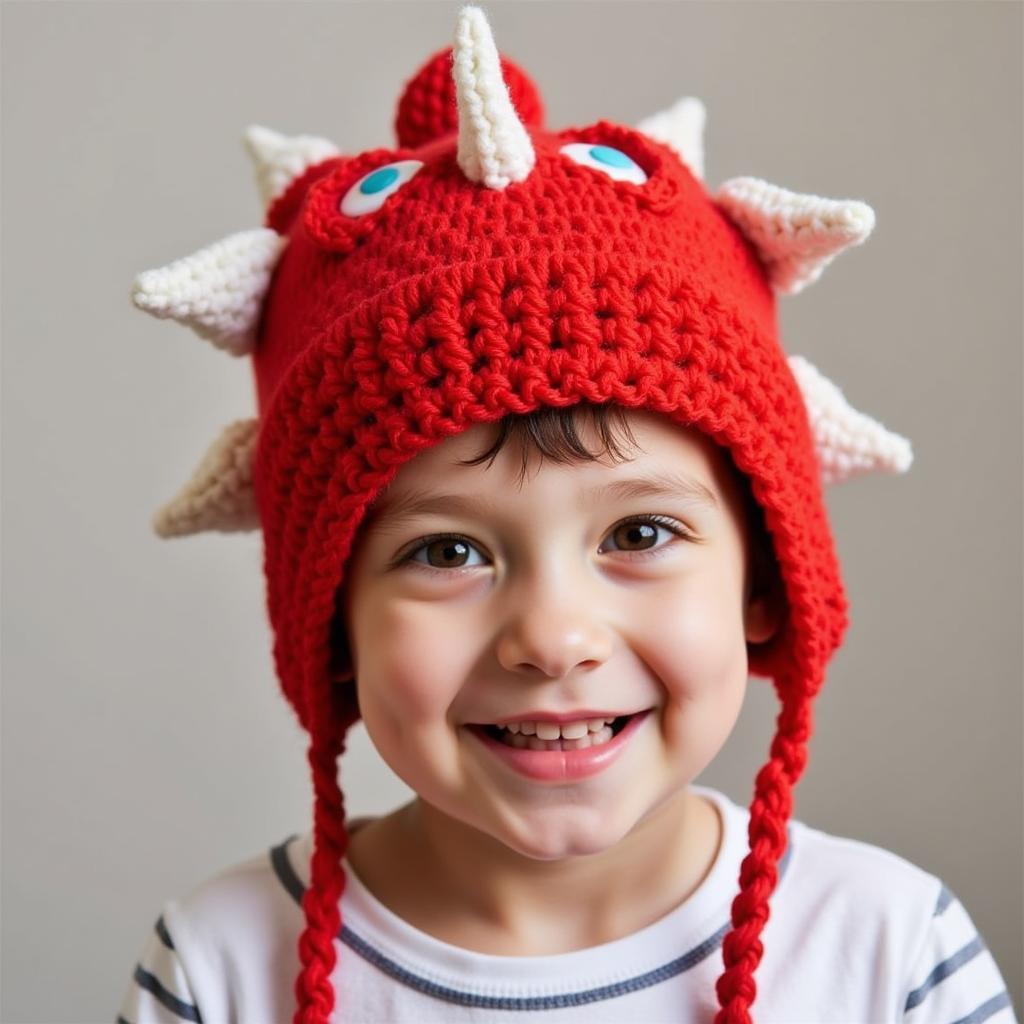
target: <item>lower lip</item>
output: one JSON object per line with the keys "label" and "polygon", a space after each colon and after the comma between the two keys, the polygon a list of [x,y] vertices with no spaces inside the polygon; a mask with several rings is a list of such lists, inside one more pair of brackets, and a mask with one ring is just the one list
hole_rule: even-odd
{"label": "lower lip", "polygon": [[535,750],[510,746],[493,738],[482,730],[469,729],[470,734],[477,738],[482,744],[520,774],[539,781],[556,782],[579,780],[595,775],[609,767],[623,752],[653,708],[634,716],[612,740],[600,745],[577,750]]}

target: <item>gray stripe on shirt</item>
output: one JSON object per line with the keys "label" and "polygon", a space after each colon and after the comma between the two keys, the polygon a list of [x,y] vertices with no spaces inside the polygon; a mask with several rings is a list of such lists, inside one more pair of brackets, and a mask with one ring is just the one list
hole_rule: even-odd
{"label": "gray stripe on shirt", "polygon": [[202,1018],[197,1006],[182,1000],[163,986],[157,977],[138,964],[135,969],[134,980],[140,987],[149,992],[163,1005],[184,1020],[191,1021],[202,1024]]}
{"label": "gray stripe on shirt", "polygon": [[1000,1010],[1011,1005],[1008,992],[1004,989],[1001,993],[982,1004],[970,1014],[957,1020],[952,1024],[978,1024],[988,1019]]}
{"label": "gray stripe on shirt", "polygon": [[906,1003],[904,1012],[911,1010],[922,1002],[929,991],[946,978],[950,976],[987,948],[980,935],[976,935],[972,940],[950,957],[936,965],[923,984],[909,994]]}
{"label": "gray stripe on shirt", "polygon": [[173,941],[167,929],[162,914],[158,919],[155,925],[155,930],[165,947],[172,951],[175,949]]}
{"label": "gray stripe on shirt", "polygon": [[947,888],[945,884],[942,884],[941,888],[933,914],[933,916],[938,916],[942,915],[954,898],[953,893]]}
{"label": "gray stripe on shirt", "polygon": [[[716,932],[684,954],[650,971],[608,986],[575,992],[524,998],[487,996],[451,989],[409,972],[363,939],[343,923],[337,937],[366,960],[412,989],[455,1004],[499,1010],[544,1010],[580,1005],[615,997],[660,983],[689,969],[715,952],[732,926],[728,920]],[[293,835],[269,851],[274,871],[282,885],[301,908],[305,887],[294,871],[287,856],[286,847],[297,837]],[[787,824],[787,846],[778,866],[777,888],[787,871],[793,848],[791,827]]]}

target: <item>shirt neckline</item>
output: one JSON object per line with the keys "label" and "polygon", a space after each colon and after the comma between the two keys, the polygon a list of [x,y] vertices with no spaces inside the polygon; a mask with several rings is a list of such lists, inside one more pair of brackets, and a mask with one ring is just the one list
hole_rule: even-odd
{"label": "shirt neckline", "polygon": [[[737,888],[740,864],[746,853],[744,820],[748,813],[716,789],[693,784],[690,790],[708,798],[719,814],[723,832],[717,857],[702,882],[684,901],[653,923],[623,937],[585,949],[544,956],[512,956],[482,953],[448,943],[416,928],[381,903],[360,880],[345,857],[346,887],[342,897],[342,941],[394,976],[415,987],[440,984],[446,991],[485,994],[535,992],[566,991],[599,979],[635,979],[650,972],[653,953],[679,951],[683,954],[657,970],[683,970],[695,965],[716,950],[729,926],[728,908]],[[306,833],[288,849],[290,864],[303,891],[308,885],[312,833]]]}

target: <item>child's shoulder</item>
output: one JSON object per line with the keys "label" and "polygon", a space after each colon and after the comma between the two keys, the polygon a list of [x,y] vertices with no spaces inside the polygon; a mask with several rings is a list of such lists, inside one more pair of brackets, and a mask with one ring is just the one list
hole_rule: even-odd
{"label": "child's shoulder", "polygon": [[[939,876],[892,850],[865,841],[829,832],[808,823],[796,811],[788,823],[788,843],[779,865],[779,880],[771,899],[769,927],[774,935],[773,942],[766,942],[767,955],[780,954],[791,942],[793,951],[799,949],[808,934],[814,933],[822,947],[888,948],[906,960],[914,957],[953,897]],[[724,804],[729,820],[729,870],[734,871],[748,855],[749,809],[715,793]]]}
{"label": "child's shoulder", "polygon": [[904,988],[899,992],[902,1011],[916,1020],[1016,1020],[1005,982],[985,940],[966,907],[942,878],[888,849],[859,840],[830,834],[794,819],[792,823],[794,869],[788,894],[782,882],[777,896],[785,901],[786,928],[795,936],[814,934],[818,943],[837,957],[837,962],[847,974],[852,950],[869,951],[875,974],[884,967]]}
{"label": "child's shoulder", "polygon": [[[309,860],[312,850],[312,832],[293,834],[260,852],[215,871],[186,891],[184,895],[169,902],[172,918],[179,922],[179,927],[194,929],[208,935],[218,935],[228,922],[232,930],[250,933],[268,925],[280,926],[283,919],[293,920],[297,909],[301,914],[301,900],[309,881]],[[374,818],[368,816],[349,819],[348,830],[350,834]]]}
{"label": "child's shoulder", "polygon": [[[120,1012],[125,1020],[166,1019],[162,1007],[173,1006],[184,1019],[231,1020],[243,1019],[290,1020],[287,1002],[292,972],[297,966],[296,945],[303,918],[301,906],[302,883],[297,880],[304,837],[292,835],[259,853],[214,872],[178,897],[165,900],[141,952]],[[244,993],[246,1011],[239,1005]]]}
{"label": "child's shoulder", "polygon": [[863,920],[867,911],[875,909],[890,917],[901,911],[917,921],[932,915],[945,897],[946,886],[938,876],[890,849],[862,840],[827,832],[795,817],[791,830],[794,864],[794,883],[811,899],[827,899],[833,909],[847,908]]}
{"label": "child's shoulder", "polygon": [[245,945],[270,943],[286,925],[294,920],[296,907],[300,905],[303,887],[297,876],[297,857],[305,836],[291,835],[259,852],[213,872],[164,905],[164,920],[171,935],[181,940],[181,945],[190,949],[203,949],[206,954],[223,955],[223,951],[237,947],[241,939]]}
{"label": "child's shoulder", "polygon": [[[862,912],[875,905],[890,912],[900,909],[916,914],[933,911],[945,886],[938,876],[889,849],[865,841],[828,832],[810,824],[794,813],[787,825],[788,844],[781,860],[777,893],[772,899],[839,906],[847,905]],[[713,788],[694,786],[713,800],[726,815],[727,839],[725,855],[738,864],[748,853],[749,809]]]}

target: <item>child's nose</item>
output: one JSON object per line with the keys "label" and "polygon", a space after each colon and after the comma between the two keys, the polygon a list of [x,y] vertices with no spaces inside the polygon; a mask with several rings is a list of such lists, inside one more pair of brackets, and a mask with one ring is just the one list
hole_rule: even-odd
{"label": "child's nose", "polygon": [[526,672],[538,669],[550,678],[564,678],[576,668],[594,668],[608,660],[614,648],[614,634],[598,602],[585,600],[581,587],[571,594],[566,587],[557,587],[538,594],[539,587],[518,595],[500,629],[497,646],[497,656],[501,665],[510,672]]}

